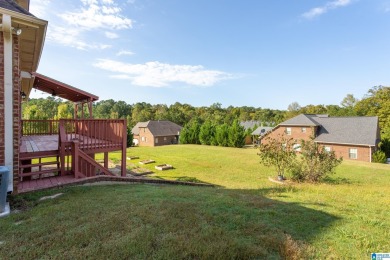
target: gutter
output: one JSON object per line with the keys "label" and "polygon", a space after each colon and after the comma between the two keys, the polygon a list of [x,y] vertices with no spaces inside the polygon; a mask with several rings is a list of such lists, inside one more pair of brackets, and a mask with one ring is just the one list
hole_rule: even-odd
{"label": "gutter", "polygon": [[14,151],[13,142],[14,138],[13,133],[13,58],[12,41],[12,37],[11,16],[3,13],[2,18],[2,23],[1,30],[3,31],[4,43],[4,51],[3,55],[4,59],[4,129],[5,165],[9,170],[10,177],[9,180],[8,191],[13,191],[13,159]]}

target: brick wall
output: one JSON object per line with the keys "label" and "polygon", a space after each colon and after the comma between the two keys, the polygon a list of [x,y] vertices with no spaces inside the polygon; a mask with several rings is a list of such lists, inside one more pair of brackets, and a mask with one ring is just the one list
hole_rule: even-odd
{"label": "brick wall", "polygon": [[148,146],[150,147],[154,146],[154,137],[148,128],[139,128],[139,146]]}
{"label": "brick wall", "polygon": [[[276,138],[279,136],[284,135],[287,137],[293,138],[299,142],[299,140],[308,140],[313,136],[315,129],[314,127],[307,127],[289,126],[287,127],[283,126],[279,126],[271,132],[264,137],[260,142],[264,144],[267,143],[267,138]],[[289,136],[286,132],[288,127],[291,131],[291,133]],[[301,129],[305,127],[305,130]]]}
{"label": "brick wall", "polygon": [[[334,151],[337,157],[343,157],[343,159],[348,160],[353,160],[370,162],[370,152],[375,152],[373,147],[372,151],[370,151],[370,147],[366,146],[347,145],[335,144],[321,144],[325,147],[330,147],[331,151]],[[357,149],[357,159],[351,159],[349,156],[350,149]]]}
{"label": "brick wall", "polygon": [[20,95],[21,87],[20,70],[19,47],[19,40],[17,35],[13,35],[13,134],[14,138],[13,143],[14,152],[13,161],[13,174],[14,192],[17,193],[17,187],[19,180],[19,151],[20,145],[21,127],[21,99]]}
{"label": "brick wall", "polygon": [[175,136],[159,136],[154,138],[155,140],[155,146],[169,145],[173,144],[177,144],[178,142],[178,138]]}
{"label": "brick wall", "polygon": [[4,129],[4,39],[3,34],[4,33],[0,32],[0,165],[4,165],[5,163],[5,148]]}
{"label": "brick wall", "polygon": [[150,146],[148,147],[167,145],[173,144],[177,144],[179,139],[175,136],[160,136],[156,137],[152,134],[148,128],[140,128],[139,135],[137,138],[139,142],[138,146]]}
{"label": "brick wall", "polygon": [[[13,118],[13,134],[14,138],[13,143],[13,170],[14,188],[14,192],[17,192],[18,177],[19,165],[19,157],[20,135],[20,122],[21,118],[20,95],[20,91],[21,87],[20,82],[20,75],[19,52],[19,43],[17,35],[13,35],[13,112],[12,110]],[[5,135],[4,116],[5,112],[4,103],[4,48],[4,39],[3,34],[4,33],[0,32],[0,98],[0,165],[5,165]]]}

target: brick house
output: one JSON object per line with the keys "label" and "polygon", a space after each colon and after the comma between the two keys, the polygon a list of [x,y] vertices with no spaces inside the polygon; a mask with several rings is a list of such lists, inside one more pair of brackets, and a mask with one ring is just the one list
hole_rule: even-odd
{"label": "brick house", "polygon": [[322,115],[302,114],[283,122],[278,125],[268,134],[262,137],[262,143],[266,143],[268,137],[276,138],[279,135],[284,134],[291,137],[297,141],[297,149],[299,149],[299,140],[308,140],[313,136],[315,142],[324,146],[326,150],[335,152],[337,156],[345,159],[371,162],[373,153],[377,150],[380,139],[380,134],[379,130],[378,117],[330,117],[327,115]]}
{"label": "brick house", "polygon": [[[251,133],[253,131],[256,129],[260,126],[261,126],[262,122],[258,121],[254,121],[253,120],[249,121],[246,121],[240,122],[240,126],[242,126],[246,132],[247,132],[249,129]],[[247,145],[254,144],[255,140],[253,139],[253,135],[249,133],[245,138],[245,144]]]}
{"label": "brick house", "polygon": [[28,96],[34,82],[32,75],[37,69],[43,48],[48,21],[40,19],[29,13],[29,0],[0,0],[0,15],[1,19],[0,36],[0,165],[5,166],[9,169],[10,173],[9,191],[13,191],[13,179],[17,179],[19,168],[19,150],[21,142],[20,137],[21,129],[20,125],[21,117],[21,102],[22,96]]}
{"label": "brick house", "polygon": [[133,144],[141,146],[159,146],[173,144],[177,144],[179,141],[179,137],[182,127],[170,121],[158,120],[160,121],[154,121],[140,122],[135,125],[132,130],[133,136]]}

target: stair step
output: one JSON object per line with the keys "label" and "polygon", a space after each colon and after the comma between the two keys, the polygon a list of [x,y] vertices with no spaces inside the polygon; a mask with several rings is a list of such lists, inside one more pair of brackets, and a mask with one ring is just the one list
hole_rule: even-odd
{"label": "stair step", "polygon": [[25,168],[36,167],[50,165],[56,165],[60,163],[56,161],[52,161],[50,162],[41,163],[31,164],[27,164],[23,165],[22,163],[19,167],[20,168]]}
{"label": "stair step", "polygon": [[33,172],[22,173],[18,176],[21,177],[25,177],[30,176],[43,174],[48,173],[59,173],[60,171],[60,169],[51,169],[49,170],[45,170]]}

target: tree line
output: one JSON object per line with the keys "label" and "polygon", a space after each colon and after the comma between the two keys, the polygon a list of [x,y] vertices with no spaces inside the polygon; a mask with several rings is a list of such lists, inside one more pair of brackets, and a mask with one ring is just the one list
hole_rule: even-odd
{"label": "tree line", "polygon": [[[220,103],[215,103],[210,106],[195,107],[191,105],[177,102],[171,105],[161,104],[157,104],[153,105],[145,102],[140,102],[133,104],[129,104],[124,101],[104,100],[94,103],[93,108],[93,117],[104,119],[118,119],[122,118],[127,119],[128,127],[131,128],[138,122],[153,120],[169,120],[179,125],[184,126],[186,131],[198,124],[199,128],[205,124],[203,132],[207,132],[214,133],[214,137],[209,140],[207,138],[194,141],[194,136],[184,137],[185,141],[197,143],[214,144],[225,146],[231,146],[231,142],[227,136],[229,131],[227,129],[233,126],[234,121],[260,121],[265,126],[275,126],[279,123],[302,113],[311,114],[327,114],[330,116],[378,116],[383,146],[387,146],[390,151],[390,87],[380,86],[376,86],[368,90],[367,94],[358,100],[353,94],[348,94],[340,103],[340,105],[307,105],[302,107],[296,102],[291,103],[286,110],[281,110],[247,106],[236,107],[230,106],[223,108]],[[22,104],[22,111],[23,119],[48,119],[71,118],[73,117],[74,108],[72,102],[66,101],[53,97],[48,98],[30,99],[29,101]],[[88,116],[88,112],[85,107],[84,115]],[[390,153],[386,156],[390,157]]]}

